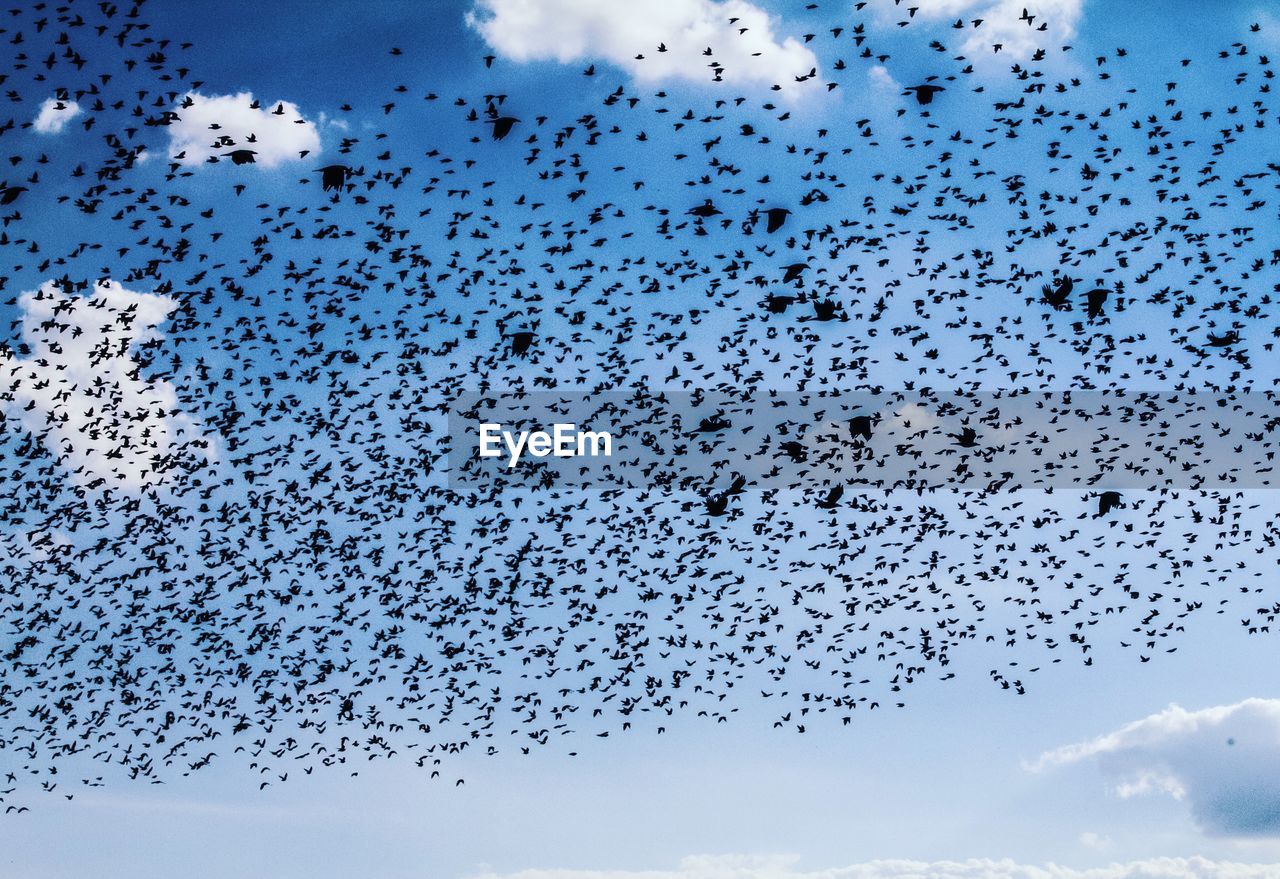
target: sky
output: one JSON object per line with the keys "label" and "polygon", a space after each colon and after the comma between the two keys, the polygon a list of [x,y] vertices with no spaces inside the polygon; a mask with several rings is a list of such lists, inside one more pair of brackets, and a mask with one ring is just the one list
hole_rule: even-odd
{"label": "sky", "polygon": [[[589,0],[244,4],[222,0],[197,4],[152,1],[142,8],[151,38],[166,40],[167,65],[115,66],[146,115],[176,112],[175,124],[137,128],[125,181],[111,180],[102,211],[69,213],[85,187],[65,171],[106,161],[101,129],[129,126],[130,107],[95,112],[15,68],[10,114],[23,126],[0,136],[0,153],[47,159],[10,162],[8,182],[39,172],[41,200],[23,198],[7,250],[0,320],[26,382],[5,408],[3,557],[19,590],[23,567],[53,557],[47,541],[83,548],[137,524],[119,512],[80,530],[37,528],[45,486],[19,475],[49,466],[58,486],[53,506],[109,486],[129,498],[162,491],[169,453],[184,455],[220,503],[247,501],[267,478],[284,484],[344,455],[342,430],[319,436],[276,470],[244,476],[311,408],[332,401],[317,374],[293,373],[265,398],[259,378],[293,370],[282,321],[315,319],[315,305],[289,276],[314,253],[347,260],[365,327],[391,321],[393,287],[357,281],[361,242],[290,240],[284,217],[258,208],[314,192],[319,167],[340,162],[385,168],[367,199],[331,203],[334,227],[375,228],[378,210],[405,222],[418,209],[410,190],[464,184],[478,191],[407,221],[428,244],[433,273],[502,268],[479,229],[490,212],[509,226],[568,218],[563,198],[544,212],[514,201],[528,186],[525,137],[542,111],[561,124],[596,112],[615,83],[648,114],[655,93],[694,116],[733,111],[775,141],[768,153],[726,136],[715,157],[741,170],[707,186],[670,153],[702,144],[655,115],[641,147],[628,129],[583,158],[610,242],[543,256],[548,296],[558,279],[595,297],[597,275],[580,260],[622,263],[630,231],[659,259],[711,262],[733,257],[733,240],[681,231],[675,245],[655,231],[658,207],[750,199],[750,180],[771,174],[801,196],[795,180],[814,167],[831,176],[804,179],[835,197],[817,216],[849,215],[840,182],[879,199],[860,219],[883,224],[928,150],[914,145],[964,128],[971,119],[958,93],[976,83],[995,94],[1040,43],[1018,19],[1026,5],[1070,51],[1046,60],[1051,79],[1083,79],[1063,105],[1125,102],[1155,113],[1171,76],[1188,105],[1248,104],[1220,69],[1182,74],[1181,57],[1210,58],[1261,21],[1260,41],[1280,52],[1280,19],[1262,3],[951,0],[871,3],[862,18],[886,58],[859,61],[832,91],[834,52],[818,35],[853,19],[853,5],[690,0],[619,4]],[[243,753],[157,783],[112,777],[105,786],[35,797],[28,812],[0,819],[0,877],[430,877],[434,879],[1095,879],[1280,876],[1280,698],[1272,639],[1243,636],[1236,607],[1202,615],[1149,663],[1123,646],[1120,624],[1094,645],[1093,663],[1047,661],[1028,644],[1026,694],[1016,695],[988,679],[1006,658],[995,644],[955,652],[946,678],[929,674],[846,723],[778,724],[779,705],[743,696],[724,719],[685,711],[600,738],[591,727],[538,748],[454,753],[435,779],[408,760],[347,762],[259,789],[260,772]],[[333,374],[368,397],[368,423],[386,432],[406,486],[441,485],[444,474],[408,473],[426,435],[446,428],[436,412],[397,432],[389,378],[373,369],[388,333],[344,340],[335,321],[317,335],[356,354]],[[1229,384],[1239,363],[1189,352],[1167,315],[1130,308],[1108,326],[1131,388],[1166,392],[1172,384],[1145,367],[1149,355]],[[729,347],[750,292],[711,290],[694,271],[662,278],[666,297],[635,306],[637,321],[692,306],[688,363]],[[479,304],[445,293],[410,310],[427,345],[457,310],[471,320],[474,355],[537,311],[520,307],[528,279],[514,274]],[[181,239],[206,233],[150,224],[142,234],[116,208],[123,185],[149,224],[190,204],[215,205],[217,230],[198,266],[172,256]],[[1057,241],[996,242],[963,225],[937,232],[936,253],[991,248],[998,268],[1046,263]],[[83,358],[67,357],[41,326],[72,298],[49,282],[64,274],[113,279],[82,292]],[[974,59],[969,81],[952,81],[926,118],[901,91],[938,70],[933,35]],[[1267,548],[1240,541],[1216,559],[1240,591],[1269,589],[1275,571]],[[823,159],[783,146],[820,128],[884,142],[872,170],[857,153]],[[1100,585],[1128,563],[1143,592],[1159,588],[1142,548],[1109,534],[1095,555]],[[914,241],[889,240],[884,263],[864,260],[865,291],[928,287],[927,279],[902,276]],[[450,101],[496,94],[521,120],[502,143]],[[43,433],[49,463],[24,445],[61,406],[119,413],[115,433],[90,435],[88,414]],[[629,375],[659,381],[674,365],[639,338],[618,341]],[[1048,125],[1013,142],[997,129],[982,152],[992,164],[1025,162],[1024,145],[1054,138]],[[959,383],[984,352],[972,335],[935,333]],[[1274,238],[1276,211],[1247,214],[1233,203],[1216,221]],[[256,162],[240,167],[208,138],[214,122],[237,143],[253,131]],[[875,356],[870,383],[893,387],[912,379],[914,363]],[[1037,368],[1021,345],[997,343],[1005,360],[982,383]],[[1209,148],[1170,139],[1153,158],[1199,167]],[[894,343],[872,331],[820,351],[886,353]],[[1276,510],[1270,491],[1250,492],[1247,522],[1263,532]],[[239,426],[284,397],[291,428]],[[172,551],[197,553],[207,535],[177,526],[163,532]],[[966,319],[993,325],[1018,302],[975,301]],[[1247,365],[1255,387],[1275,386],[1271,348]],[[245,526],[247,560],[267,566],[274,547]],[[721,40],[724,82],[716,82],[699,47]],[[44,377],[74,376],[77,389],[68,403],[41,384]],[[370,479],[386,461],[356,460],[345,470],[351,484]],[[309,233],[330,204],[320,195],[294,220]],[[1049,386],[1070,388],[1074,367],[1051,356]],[[1117,144],[1139,152],[1155,141],[1138,122]],[[138,315],[126,329],[101,325],[91,308]],[[943,553],[972,554],[964,534],[933,538]],[[572,496],[591,513],[613,499],[590,487]],[[1162,284],[1196,283],[1195,267],[1168,266]],[[761,358],[763,380],[785,386],[796,378]],[[543,311],[541,334],[566,333],[567,317]],[[1236,153],[1224,160],[1226,181],[1258,157]],[[0,772],[21,762],[6,726]],[[571,197],[572,166],[543,191]],[[112,405],[91,389],[105,375],[122,397]],[[850,299],[860,329],[877,293]],[[1035,183],[1053,180],[1045,164],[1017,164]],[[900,296],[884,325],[909,319],[909,296]],[[392,184],[400,159],[415,166],[411,185]],[[1015,564],[1029,555],[988,546],[982,553]],[[954,19],[985,19],[985,28],[948,33]],[[1049,511],[1068,503],[1060,494],[1028,497]],[[1134,211],[1148,209],[1151,188],[1133,187]],[[475,156],[475,174],[438,157]],[[251,239],[271,229],[271,260]],[[368,497],[353,488],[339,498],[357,509]],[[1276,279],[1268,265],[1246,303]],[[401,362],[445,368],[419,351]],[[163,79],[177,62],[188,72],[182,84]],[[132,261],[153,250],[165,256],[143,269]],[[123,441],[133,450],[122,462],[106,454]],[[418,500],[383,530],[409,523]],[[1266,326],[1240,326],[1260,346]],[[639,61],[636,45],[669,49]],[[455,511],[468,528],[484,511]]]}

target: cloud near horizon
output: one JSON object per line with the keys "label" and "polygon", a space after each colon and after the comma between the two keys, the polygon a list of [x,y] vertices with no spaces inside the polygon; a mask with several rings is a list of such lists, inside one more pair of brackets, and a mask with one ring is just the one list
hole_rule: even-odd
{"label": "cloud near horizon", "polygon": [[683,859],[674,870],[592,870],[534,869],[508,873],[475,874],[467,879],[1275,879],[1278,865],[1213,861],[1199,857],[1183,858],[1156,858],[1085,869],[1077,869],[1054,864],[1038,865],[1021,864],[1007,859],[971,859],[959,861],[876,860],[843,867],[813,870],[796,870],[794,857],[698,856]]}
{"label": "cloud near horizon", "polygon": [[1027,768],[1036,771],[1088,762],[1094,764],[1112,781],[1113,791],[1123,799],[1160,793],[1189,804],[1193,820],[1204,833],[1216,836],[1251,837],[1280,836],[1280,699],[1254,699],[1190,712],[1176,705],[1104,735],[1047,752]]}

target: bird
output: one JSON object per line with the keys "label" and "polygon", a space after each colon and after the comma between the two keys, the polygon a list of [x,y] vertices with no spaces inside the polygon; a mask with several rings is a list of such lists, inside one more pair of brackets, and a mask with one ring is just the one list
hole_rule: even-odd
{"label": "bird", "polygon": [[856,439],[870,440],[872,436],[873,426],[873,416],[866,414],[860,414],[852,416],[848,421],[848,424],[852,437]]}
{"label": "bird", "polygon": [[977,432],[972,426],[964,426],[961,431],[951,434],[952,438],[959,447],[968,449],[977,447]]}
{"label": "bird", "polygon": [[28,187],[17,185],[0,184],[0,207],[14,203],[23,192],[29,191]]}
{"label": "bird", "polygon": [[512,332],[510,338],[510,352],[513,357],[522,358],[527,356],[532,346],[535,339],[535,334],[532,329],[522,328]]}
{"label": "bird", "polygon": [[927,105],[933,102],[935,95],[945,90],[944,87],[932,84],[921,84],[907,87],[904,94],[909,95],[913,95],[919,105]]}
{"label": "bird", "polygon": [[832,510],[836,509],[839,501],[843,495],[844,489],[843,485],[836,485],[828,491],[825,497],[815,502],[816,506],[821,509]]}
{"label": "bird", "polygon": [[1042,291],[1041,300],[1056,310],[1071,310],[1070,296],[1074,286],[1074,280],[1068,277],[1057,278],[1052,285],[1042,285]]}
{"label": "bird", "polygon": [[800,278],[803,273],[808,267],[807,263],[800,262],[784,266],[784,274],[782,280],[782,284],[790,283]]}
{"label": "bird", "polygon": [[774,314],[781,314],[785,313],[788,307],[797,301],[797,297],[770,293],[765,301],[765,307],[768,312]]}
{"label": "bird", "polygon": [[1090,290],[1086,293],[1087,307],[1087,313],[1090,318],[1096,318],[1103,316],[1103,307],[1109,295],[1110,291],[1106,288],[1102,287],[1098,287]]}
{"label": "bird", "polygon": [[322,176],[321,178],[322,190],[327,191],[341,192],[353,174],[353,170],[348,166],[340,164],[331,164],[318,169]]}
{"label": "bird", "polygon": [[767,219],[766,232],[771,234],[781,229],[791,212],[788,208],[777,207],[768,209],[765,213]]}
{"label": "bird", "polygon": [[1097,516],[1102,517],[1107,515],[1114,509],[1123,507],[1122,496],[1118,491],[1109,490],[1100,493],[1098,497]]}
{"label": "bird", "polygon": [[520,121],[518,118],[510,116],[498,116],[485,121],[492,125],[491,136],[493,141],[501,141],[510,133],[516,124]]}

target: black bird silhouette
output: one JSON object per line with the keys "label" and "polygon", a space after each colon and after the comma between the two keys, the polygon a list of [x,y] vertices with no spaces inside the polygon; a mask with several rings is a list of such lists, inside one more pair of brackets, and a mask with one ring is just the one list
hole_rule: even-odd
{"label": "black bird silhouette", "polygon": [[1121,492],[1112,490],[1101,492],[1098,498],[1097,516],[1102,517],[1107,515],[1114,509],[1123,507]]}
{"label": "black bird silhouette", "polygon": [[837,319],[839,315],[839,308],[838,303],[833,300],[826,299],[824,300],[813,300],[814,314],[814,319],[818,321],[829,321]]}
{"label": "black bird silhouette", "polygon": [[1071,310],[1071,304],[1070,297],[1074,287],[1074,281],[1068,277],[1062,277],[1054,280],[1053,285],[1042,285],[1042,301],[1058,310]]}
{"label": "black bird silhouette", "polygon": [[510,336],[509,349],[511,355],[515,357],[520,358],[527,356],[531,348],[536,337],[534,331],[527,329],[519,329],[512,332]]}
{"label": "black bird silhouette", "polygon": [[1097,318],[1103,315],[1103,307],[1106,302],[1110,292],[1107,288],[1100,287],[1089,290],[1086,295],[1087,305],[1087,313],[1090,318]]}
{"label": "black bird silhouette", "polygon": [[494,118],[486,120],[492,126],[491,136],[493,141],[501,141],[510,133],[515,125],[520,121],[518,118],[509,116],[499,116]]}
{"label": "black bird silhouette", "polygon": [[833,510],[837,507],[839,501],[843,495],[844,491],[843,485],[837,485],[828,491],[825,497],[815,502],[816,506],[822,509]]}
{"label": "black bird silhouette", "polygon": [[803,273],[809,266],[805,263],[795,263],[784,267],[784,274],[782,279],[782,283],[789,283],[800,278]]}
{"label": "black bird silhouette", "polygon": [[773,233],[779,230],[784,224],[791,211],[786,208],[777,207],[766,210],[767,223],[766,228],[767,233]]}
{"label": "black bird silhouette", "polygon": [[770,294],[765,301],[765,305],[768,312],[775,314],[780,314],[785,313],[788,307],[797,301],[797,297],[786,295],[774,294]]}
{"label": "black bird silhouette", "polygon": [[851,435],[856,439],[870,440],[872,436],[873,426],[873,416],[865,414],[860,414],[854,416],[848,420]]}
{"label": "black bird silhouette", "polygon": [[332,164],[320,168],[322,189],[328,191],[341,192],[354,172],[350,167],[340,164]]}
{"label": "black bird silhouette", "polygon": [[956,444],[963,448],[975,448],[978,444],[976,430],[970,426],[964,426],[959,433],[953,433],[950,435],[956,442]]}
{"label": "black bird silhouette", "polygon": [[802,443],[798,441],[792,440],[784,442],[779,445],[780,450],[794,463],[805,463],[808,459],[808,451]]}
{"label": "black bird silhouette", "polygon": [[923,84],[914,86],[906,87],[904,94],[911,95],[913,94],[918,104],[923,105],[931,104],[935,95],[946,90],[941,86],[930,84]]}
{"label": "black bird silhouette", "polygon": [[697,431],[703,433],[713,433],[725,430],[732,426],[731,422],[726,419],[720,414],[716,414],[700,420]]}

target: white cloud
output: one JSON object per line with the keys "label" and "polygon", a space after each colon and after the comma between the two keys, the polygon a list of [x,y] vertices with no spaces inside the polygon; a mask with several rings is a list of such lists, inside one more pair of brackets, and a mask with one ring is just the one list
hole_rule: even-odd
{"label": "white cloud", "polygon": [[917,403],[912,402],[902,405],[888,420],[888,427],[895,431],[905,433],[912,433],[923,430],[933,430],[942,422],[936,413]]}
{"label": "white cloud", "polygon": [[901,16],[906,15],[908,8],[915,9],[915,17],[926,20],[958,18],[972,12],[976,8],[990,3],[990,0],[917,0],[905,8],[897,4],[890,5],[886,0],[882,0],[882,5],[876,8],[884,15],[895,14]]}
{"label": "white cloud", "polygon": [[1085,762],[1095,763],[1112,781],[1114,790],[1121,798],[1160,793],[1188,803],[1197,825],[1207,834],[1231,836],[1280,836],[1280,699],[1249,699],[1236,704],[1190,712],[1176,705],[1105,735],[1048,752],[1029,768],[1036,770]]}
{"label": "white cloud", "polygon": [[[980,63],[993,60],[999,62],[1025,61],[1039,48],[1055,50],[1075,37],[1083,12],[1084,0],[959,0],[916,0],[909,5],[916,10],[915,19],[921,21],[965,20],[964,30],[950,32],[964,35],[964,42],[958,47],[962,53]],[[905,14],[905,6],[890,5],[886,2],[877,7],[882,20],[901,19]],[[1029,23],[1021,18],[1024,9],[1035,19]],[[976,29],[969,24],[973,19],[982,19],[982,24]],[[997,43],[1002,46],[997,54],[993,48]],[[1047,25],[1044,31],[1039,30],[1041,25]]]}
{"label": "white cloud", "polygon": [[[703,82],[713,79],[712,61],[722,64],[724,82],[790,86],[818,65],[815,55],[795,38],[778,39],[770,14],[745,0],[665,0],[661,3],[605,2],[598,0],[479,0],[467,19],[497,53],[516,62],[553,60],[564,63],[598,59],[613,63],[640,80],[686,79]],[[711,57],[703,54],[708,47],[714,51]],[[658,51],[659,44],[665,44],[666,52]]]}
{"label": "white cloud", "polygon": [[303,118],[297,106],[287,101],[255,102],[252,93],[243,92],[235,95],[205,96],[198,93],[188,93],[172,111],[177,118],[168,126],[170,137],[169,151],[175,160],[185,165],[204,163],[215,157],[220,162],[230,163],[229,154],[235,150],[253,150],[255,164],[268,168],[287,162],[300,160],[301,151],[317,152],[321,146],[317,126]]}
{"label": "white cloud", "polygon": [[33,562],[47,562],[66,555],[74,550],[74,544],[64,531],[55,528],[51,530],[31,531],[0,535],[0,545],[7,546],[10,559],[19,554]]}
{"label": "white cloud", "polygon": [[104,479],[107,486],[134,489],[161,482],[164,475],[156,470],[162,459],[180,453],[189,442],[191,452],[212,460],[212,448],[189,418],[177,412],[176,394],[170,383],[142,378],[132,352],[135,344],[158,337],[157,330],[177,305],[167,297],[130,291],[115,282],[99,282],[88,297],[70,295],[53,282],[20,296],[23,341],[31,351],[24,359],[0,350],[0,410],[38,437],[80,483],[91,484]]}
{"label": "white cloud", "polygon": [[1041,866],[1021,864],[1008,860],[972,859],[961,861],[939,861],[877,860],[840,868],[805,871],[795,870],[796,858],[710,857],[685,858],[676,869],[644,871],[536,869],[503,874],[489,873],[477,875],[471,879],[1275,879],[1278,865],[1260,865],[1215,861],[1199,858],[1160,858],[1109,865],[1090,869],[1077,869],[1051,864]]}
{"label": "white cloud", "polygon": [[889,72],[885,66],[877,64],[871,67],[868,72],[868,78],[873,87],[894,94],[900,93],[903,87]]}
{"label": "white cloud", "polygon": [[1280,16],[1265,8],[1255,8],[1249,15],[1250,22],[1258,24],[1260,28],[1261,38],[1263,44],[1272,48],[1280,47]]}
{"label": "white cloud", "polygon": [[36,132],[43,134],[59,134],[67,124],[81,112],[80,106],[74,101],[61,101],[50,97],[43,102],[32,126]]}
{"label": "white cloud", "polygon": [[[1083,0],[1001,0],[996,4],[982,10],[978,16],[987,19],[982,26],[972,30],[962,49],[964,53],[977,58],[993,57],[998,61],[1002,55],[1007,60],[1026,60],[1038,49],[1055,50],[1074,39],[1083,10]],[[1024,8],[1036,19],[1030,24],[1020,18]],[[992,53],[995,43],[1003,46],[998,54]],[[1038,29],[1043,24],[1047,26],[1045,32]]]}
{"label": "white cloud", "polygon": [[1108,835],[1098,833],[1090,831],[1087,831],[1080,834],[1079,839],[1080,843],[1087,848],[1099,851],[1105,850],[1111,847],[1112,841]]}

